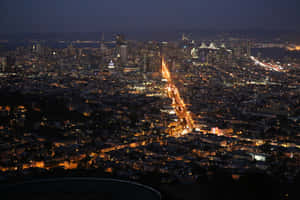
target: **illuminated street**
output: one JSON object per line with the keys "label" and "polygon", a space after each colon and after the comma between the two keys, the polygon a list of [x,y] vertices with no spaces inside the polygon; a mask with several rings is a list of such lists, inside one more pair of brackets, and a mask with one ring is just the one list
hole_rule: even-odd
{"label": "illuminated street", "polygon": [[273,70],[279,72],[285,71],[284,70],[282,67],[282,66],[269,63],[265,63],[260,61],[254,57],[253,56],[249,57],[255,62],[255,64],[259,65],[268,69]]}
{"label": "illuminated street", "polygon": [[178,89],[173,82],[171,74],[164,60],[162,60],[162,74],[163,78],[167,80],[167,84],[166,88],[168,97],[172,99],[172,107],[174,108],[179,119],[178,123],[177,121],[177,126],[169,131],[171,136],[179,137],[189,133],[193,130],[194,126],[194,122],[192,118],[191,114],[188,110],[184,102],[181,97]]}

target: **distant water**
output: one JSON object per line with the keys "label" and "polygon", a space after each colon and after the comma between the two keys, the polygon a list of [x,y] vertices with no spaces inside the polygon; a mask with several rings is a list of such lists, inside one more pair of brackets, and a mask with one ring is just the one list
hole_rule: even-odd
{"label": "distant water", "polygon": [[292,51],[287,51],[286,49],[280,48],[255,48],[251,50],[253,52],[251,52],[253,56],[258,56],[259,52],[263,58],[270,58],[278,60],[280,60],[287,56],[288,57],[295,58],[299,58],[300,60],[300,52]]}

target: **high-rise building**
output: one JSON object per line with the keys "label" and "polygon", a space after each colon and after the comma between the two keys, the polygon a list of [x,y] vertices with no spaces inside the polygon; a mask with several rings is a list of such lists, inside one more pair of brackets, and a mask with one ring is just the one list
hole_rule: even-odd
{"label": "high-rise building", "polygon": [[189,40],[188,37],[187,38],[183,32],[182,37],[182,41],[188,41]]}
{"label": "high-rise building", "polygon": [[196,48],[192,48],[191,53],[192,58],[194,59],[198,59],[198,50]]}
{"label": "high-rise building", "polygon": [[5,72],[7,64],[7,58],[5,57],[0,57],[0,61],[1,71],[4,72]]}
{"label": "high-rise building", "polygon": [[7,56],[6,59],[6,65],[11,68],[12,67],[14,66],[16,62],[16,58],[13,56]]}
{"label": "high-rise building", "polygon": [[238,46],[234,48],[234,53],[235,57],[240,58],[242,54],[242,50],[241,46]]}
{"label": "high-rise building", "polygon": [[73,56],[77,55],[76,54],[76,50],[73,46],[72,41],[71,44],[67,47],[68,55]]}
{"label": "high-rise building", "polygon": [[0,57],[0,70],[3,72],[14,72],[15,68],[14,66],[16,62],[16,58],[13,56],[8,56],[4,57]]}
{"label": "high-rise building", "polygon": [[126,64],[127,64],[128,55],[127,54],[127,45],[123,44],[121,45],[120,46],[120,54],[121,64],[125,65]]}
{"label": "high-rise building", "polygon": [[145,54],[144,53],[143,62],[143,72],[146,73],[148,68],[149,63],[148,60],[150,59],[147,59],[147,55]]}
{"label": "high-rise building", "polygon": [[102,39],[101,37],[100,47],[101,53],[105,53],[104,52],[106,48],[104,42],[104,33],[102,33]]}
{"label": "high-rise building", "polygon": [[36,51],[36,46],[37,45],[33,44],[31,49],[34,54]]}
{"label": "high-rise building", "polygon": [[44,54],[43,53],[43,49],[44,50],[41,44],[39,43],[35,45],[35,47],[34,52],[40,55]]}
{"label": "high-rise building", "polygon": [[41,44],[39,43],[35,44],[33,44],[32,48],[32,52],[38,54],[42,54],[43,48]]}
{"label": "high-rise building", "polygon": [[250,57],[251,55],[251,43],[249,40],[247,43],[247,57]]}
{"label": "high-rise building", "polygon": [[[119,34],[115,35],[115,38],[116,46],[114,54],[118,57],[122,56],[121,55],[121,46],[124,45],[126,46],[126,43],[125,38],[123,34]],[[123,49],[126,47],[122,47]],[[126,51],[127,53],[127,50]]]}
{"label": "high-rise building", "polygon": [[125,40],[125,38],[123,34],[117,34],[115,37],[116,43],[118,46],[122,45],[126,43]]}
{"label": "high-rise building", "polygon": [[174,58],[172,60],[171,68],[171,72],[176,72],[177,71],[176,62]]}
{"label": "high-rise building", "polygon": [[167,56],[168,42],[161,42],[160,49],[160,54],[162,57],[166,57]]}

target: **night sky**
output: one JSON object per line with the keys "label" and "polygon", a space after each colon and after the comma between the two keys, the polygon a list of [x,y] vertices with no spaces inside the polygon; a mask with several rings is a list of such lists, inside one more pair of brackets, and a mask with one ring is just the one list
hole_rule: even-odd
{"label": "night sky", "polygon": [[0,0],[0,33],[49,32],[85,32],[110,31],[162,30],[199,29],[231,30],[252,29],[300,30],[300,4],[299,0],[147,0],[55,0]]}

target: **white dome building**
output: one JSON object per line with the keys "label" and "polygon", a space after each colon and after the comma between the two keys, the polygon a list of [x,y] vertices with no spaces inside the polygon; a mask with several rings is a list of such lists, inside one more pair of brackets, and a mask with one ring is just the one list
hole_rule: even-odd
{"label": "white dome building", "polygon": [[208,48],[211,49],[216,50],[217,48],[213,42],[211,43],[210,44]]}
{"label": "white dome building", "polygon": [[202,42],[201,46],[198,48],[203,49],[207,49],[208,48],[206,44],[203,42]]}

